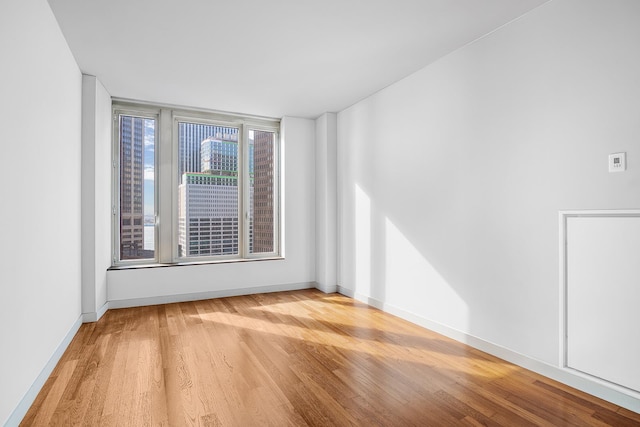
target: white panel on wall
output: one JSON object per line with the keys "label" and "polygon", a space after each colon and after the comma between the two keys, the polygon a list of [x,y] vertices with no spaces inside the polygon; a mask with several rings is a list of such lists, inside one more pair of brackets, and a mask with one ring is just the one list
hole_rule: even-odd
{"label": "white panel on wall", "polygon": [[633,213],[618,214],[608,213],[566,216],[566,365],[570,368],[633,390],[640,391],[640,314],[639,306],[640,300],[640,211]]}

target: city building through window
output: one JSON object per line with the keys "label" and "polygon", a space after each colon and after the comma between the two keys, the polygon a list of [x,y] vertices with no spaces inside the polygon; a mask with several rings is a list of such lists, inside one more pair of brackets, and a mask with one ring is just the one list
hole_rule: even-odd
{"label": "city building through window", "polygon": [[[280,256],[279,222],[279,121],[248,117],[186,111],[116,103],[114,107],[114,180],[114,265],[161,263],[180,263],[273,257]],[[157,168],[158,152],[161,158],[172,158],[171,167]],[[158,129],[172,129],[161,134]],[[158,184],[172,182],[171,186]]]}

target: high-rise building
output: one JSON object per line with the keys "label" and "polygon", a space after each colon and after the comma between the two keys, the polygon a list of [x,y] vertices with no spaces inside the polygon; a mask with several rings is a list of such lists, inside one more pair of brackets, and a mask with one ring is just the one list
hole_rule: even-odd
{"label": "high-rise building", "polygon": [[[199,256],[239,254],[238,181],[238,155],[237,132],[220,132],[214,137],[208,137],[200,142],[200,172],[183,173],[179,190],[179,256]],[[230,128],[219,128],[225,130]]]}
{"label": "high-rise building", "polygon": [[127,259],[146,258],[147,255],[144,250],[144,138],[145,118],[126,116],[120,116],[120,244],[120,259]]}
{"label": "high-rise building", "polygon": [[[224,132],[218,132],[215,137],[208,137],[200,142],[200,165],[198,172],[183,172],[179,189],[179,256],[200,256],[234,254],[238,253],[240,236],[238,212],[238,172],[239,174],[237,132],[228,132],[229,128],[220,128]],[[250,253],[268,253],[274,251],[274,133],[266,131],[251,131],[249,139],[248,151],[249,179],[249,218],[248,237]]]}
{"label": "high-rise building", "polygon": [[204,140],[200,143],[200,154],[201,164],[200,171],[214,175],[231,176],[237,176],[238,170],[238,145],[237,141],[223,139],[210,137]]}
{"label": "high-rise building", "polygon": [[184,173],[201,172],[201,145],[202,141],[211,138],[228,141],[238,141],[238,128],[233,128],[195,123],[185,122],[179,122],[178,126],[179,142],[179,165],[178,169],[179,177],[182,177]]}
{"label": "high-rise building", "polygon": [[200,256],[234,254],[238,254],[238,189],[236,176],[223,176],[204,173],[184,173],[183,182],[179,187],[179,256]]}
{"label": "high-rise building", "polygon": [[274,251],[274,162],[274,133],[266,131],[254,131],[253,146],[253,151],[250,155],[252,165],[250,172],[252,179],[253,194],[251,198],[253,203],[252,226],[253,231],[251,253],[266,253]]}

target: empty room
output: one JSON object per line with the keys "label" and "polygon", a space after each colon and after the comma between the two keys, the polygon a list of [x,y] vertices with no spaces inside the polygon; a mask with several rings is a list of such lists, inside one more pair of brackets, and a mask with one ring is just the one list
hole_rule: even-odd
{"label": "empty room", "polygon": [[324,426],[369,425],[392,426],[640,426],[640,29],[640,3],[636,0],[371,0],[339,1],[3,0],[0,4],[0,118],[3,238],[0,275],[0,425],[175,426]]}

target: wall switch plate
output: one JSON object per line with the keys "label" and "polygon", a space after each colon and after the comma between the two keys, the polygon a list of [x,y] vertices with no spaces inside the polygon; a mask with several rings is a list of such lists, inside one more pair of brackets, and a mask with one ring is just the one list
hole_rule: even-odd
{"label": "wall switch plate", "polygon": [[609,172],[622,172],[626,170],[626,152],[620,153],[614,153],[609,155]]}

